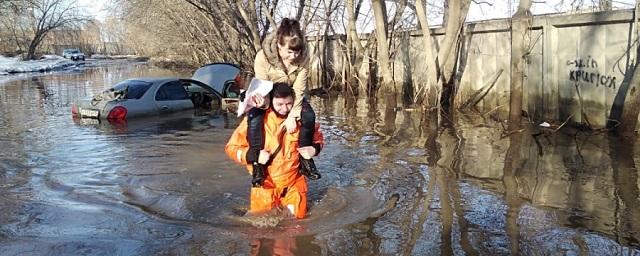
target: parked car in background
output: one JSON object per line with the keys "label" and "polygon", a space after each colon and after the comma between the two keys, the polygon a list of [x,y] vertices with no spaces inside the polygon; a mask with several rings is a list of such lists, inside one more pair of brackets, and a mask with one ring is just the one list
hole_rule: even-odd
{"label": "parked car in background", "polygon": [[74,61],[80,60],[84,61],[85,59],[85,55],[78,49],[64,49],[63,52],[63,57],[66,58],[70,59]]}
{"label": "parked car in background", "polygon": [[197,70],[192,79],[170,77],[166,78],[136,78],[123,81],[103,92],[88,99],[81,100],[71,106],[72,115],[77,118],[92,118],[102,120],[125,120],[138,117],[167,114],[185,110],[196,110],[200,113],[204,112],[221,111],[231,109],[230,104],[237,104],[239,95],[238,87],[242,85],[240,68],[235,65],[226,63],[215,63],[204,66]]}

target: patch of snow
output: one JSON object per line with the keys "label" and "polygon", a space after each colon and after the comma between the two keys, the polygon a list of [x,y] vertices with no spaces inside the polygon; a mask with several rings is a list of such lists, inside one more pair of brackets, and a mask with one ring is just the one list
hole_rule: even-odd
{"label": "patch of snow", "polygon": [[96,59],[105,59],[109,58],[108,56],[101,54],[95,54],[91,55],[91,58]]}
{"label": "patch of snow", "polygon": [[39,59],[43,60],[41,59],[54,60],[64,60],[65,58],[61,56],[57,55],[44,55]]}
{"label": "patch of snow", "polygon": [[54,70],[58,70],[77,65],[77,63],[63,58],[63,57],[56,55],[45,55],[39,60],[35,60],[23,61],[16,58],[11,58],[0,56],[0,75],[4,75],[14,73],[39,72],[49,71]]}

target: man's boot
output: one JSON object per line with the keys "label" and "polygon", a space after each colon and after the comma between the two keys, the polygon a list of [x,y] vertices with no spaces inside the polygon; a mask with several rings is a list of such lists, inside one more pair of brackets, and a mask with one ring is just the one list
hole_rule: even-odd
{"label": "man's boot", "polygon": [[317,169],[313,159],[304,159],[301,155],[300,158],[300,165],[301,165],[299,170],[301,174],[312,180],[316,180],[321,178],[321,176]]}
{"label": "man's boot", "polygon": [[251,182],[253,187],[260,187],[264,184],[265,176],[265,166],[256,162],[253,162],[252,165],[253,169],[252,174],[252,180]]}

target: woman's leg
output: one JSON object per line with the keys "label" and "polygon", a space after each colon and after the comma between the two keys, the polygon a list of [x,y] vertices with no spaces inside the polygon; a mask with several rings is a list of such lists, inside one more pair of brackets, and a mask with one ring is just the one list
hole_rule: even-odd
{"label": "woman's leg", "polygon": [[315,129],[315,117],[316,119],[315,113],[311,106],[305,98],[302,103],[301,118],[301,127],[299,141],[299,147],[311,146],[313,141],[313,137]]}
{"label": "woman's leg", "polygon": [[252,185],[255,187],[259,187],[263,184],[265,176],[265,166],[258,163],[259,152],[264,148],[265,139],[264,130],[264,120],[265,110],[258,108],[252,108],[247,115],[248,128],[247,135],[247,140],[249,143],[249,149],[246,156],[247,162],[251,163],[253,168],[252,177]]}
{"label": "woman's leg", "polygon": [[[301,113],[301,127],[299,141],[299,147],[312,146],[313,144],[313,139],[315,128],[315,113],[306,98],[303,101]],[[313,180],[320,179],[321,177],[312,158],[308,159],[304,159],[301,155],[300,159],[301,165],[300,172],[304,175]]]}

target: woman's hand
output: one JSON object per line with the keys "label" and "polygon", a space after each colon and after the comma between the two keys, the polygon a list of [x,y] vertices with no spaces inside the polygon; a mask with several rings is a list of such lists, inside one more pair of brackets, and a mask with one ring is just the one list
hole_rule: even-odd
{"label": "woman's hand", "polygon": [[287,131],[287,132],[291,134],[291,133],[295,132],[295,131],[297,127],[297,122],[295,118],[289,117],[283,122],[282,126],[284,126]]}

